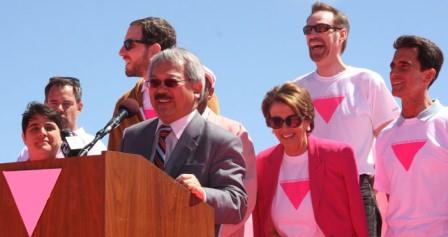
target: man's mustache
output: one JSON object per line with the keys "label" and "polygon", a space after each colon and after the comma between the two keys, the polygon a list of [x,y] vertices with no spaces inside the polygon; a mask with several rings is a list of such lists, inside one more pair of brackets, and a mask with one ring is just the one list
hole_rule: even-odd
{"label": "man's mustache", "polygon": [[154,96],[154,97],[156,100],[163,99],[171,99],[171,96],[167,95],[169,94],[163,93],[159,93]]}
{"label": "man's mustache", "polygon": [[318,43],[325,44],[324,40],[317,38],[313,39],[310,39],[308,42],[308,44],[314,43]]}

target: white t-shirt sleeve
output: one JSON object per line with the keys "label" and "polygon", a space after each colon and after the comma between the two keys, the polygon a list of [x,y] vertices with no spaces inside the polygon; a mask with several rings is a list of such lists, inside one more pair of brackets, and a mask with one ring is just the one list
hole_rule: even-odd
{"label": "white t-shirt sleeve", "polygon": [[390,121],[396,118],[399,114],[399,107],[389,90],[386,86],[384,81],[382,77],[377,73],[371,71],[370,76],[372,77],[370,89],[371,95],[372,96],[371,100],[371,115],[373,128],[374,130],[382,125],[386,122]]}
{"label": "white t-shirt sleeve", "polygon": [[19,162],[22,161],[27,161],[29,158],[28,150],[26,146],[24,146],[18,155],[17,161]]}

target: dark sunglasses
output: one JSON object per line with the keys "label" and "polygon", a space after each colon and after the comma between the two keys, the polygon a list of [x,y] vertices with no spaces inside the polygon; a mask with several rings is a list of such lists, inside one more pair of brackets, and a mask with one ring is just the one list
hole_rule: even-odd
{"label": "dark sunglasses", "polygon": [[303,118],[297,115],[291,115],[284,119],[280,117],[271,117],[266,119],[267,126],[273,128],[273,129],[277,129],[282,128],[285,123],[287,127],[292,128],[296,128],[300,126],[303,120]]}
{"label": "dark sunglasses", "polygon": [[126,39],[123,43],[123,47],[128,51],[132,49],[135,42],[136,43],[146,44],[148,45],[152,44],[155,42],[145,40],[133,39]]}
{"label": "dark sunglasses", "polygon": [[307,35],[311,34],[312,30],[315,29],[313,30],[317,33],[322,33],[326,32],[331,29],[338,30],[342,29],[342,27],[339,27],[327,24],[321,23],[314,25],[307,25],[303,27],[303,32],[306,36]]}
{"label": "dark sunglasses", "polygon": [[180,82],[187,81],[185,80],[168,79],[164,80],[155,79],[151,79],[146,81],[145,82],[147,87],[157,88],[164,84],[164,86],[169,88],[173,88],[178,86]]}

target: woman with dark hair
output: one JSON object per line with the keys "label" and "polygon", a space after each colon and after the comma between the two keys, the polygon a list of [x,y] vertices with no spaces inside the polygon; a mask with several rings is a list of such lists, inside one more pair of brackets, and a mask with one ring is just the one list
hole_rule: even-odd
{"label": "woman with dark hair", "polygon": [[314,108],[309,93],[303,88],[293,83],[287,83],[274,88],[265,95],[262,105],[262,110],[268,127],[270,127],[280,143],[260,153],[257,157],[257,174],[258,190],[256,206],[253,215],[255,236],[339,236],[343,237],[358,236],[368,236],[367,224],[359,187],[357,170],[352,149],[347,145],[332,141],[320,139],[310,136],[314,126]]}
{"label": "woman with dark hair", "polygon": [[52,159],[57,157],[59,158],[64,157],[60,151],[60,147],[62,143],[60,129],[62,125],[62,119],[60,114],[49,107],[43,104],[36,102],[32,102],[28,104],[26,111],[23,113],[22,122],[22,138],[29,151],[29,160],[37,160]]}

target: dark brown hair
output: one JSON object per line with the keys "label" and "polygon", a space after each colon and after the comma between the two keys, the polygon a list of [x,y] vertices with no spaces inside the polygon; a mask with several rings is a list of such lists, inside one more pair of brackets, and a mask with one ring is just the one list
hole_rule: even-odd
{"label": "dark brown hair", "polygon": [[26,109],[24,113],[22,115],[22,132],[25,134],[26,129],[29,123],[29,122],[34,116],[39,115],[43,116],[54,122],[61,130],[62,126],[62,119],[60,114],[49,107],[41,103],[33,101],[28,104]]}
{"label": "dark brown hair", "polygon": [[47,101],[47,98],[50,90],[55,86],[59,88],[66,86],[71,86],[73,87],[73,91],[75,98],[78,103],[82,100],[82,91],[79,79],[78,79],[74,77],[60,76],[56,76],[50,78],[48,83],[45,88],[45,101]]}
{"label": "dark brown hair", "polygon": [[287,82],[282,85],[275,87],[266,93],[262,103],[262,111],[265,118],[266,119],[270,118],[270,110],[271,106],[275,103],[282,103],[287,105],[298,115],[302,117],[310,122],[310,131],[306,132],[311,132],[314,127],[314,117],[315,115],[311,97],[308,91],[304,88],[292,82]]}
{"label": "dark brown hair", "polygon": [[167,48],[171,48],[176,46],[176,33],[174,29],[169,22],[164,19],[156,17],[148,17],[133,21],[130,25],[141,25],[142,33],[142,40],[149,42],[156,43],[160,45],[162,50]]}
{"label": "dark brown hair", "polygon": [[431,82],[428,87],[429,88],[437,78],[443,64],[444,59],[443,57],[443,53],[439,47],[434,43],[428,39],[421,37],[413,35],[403,35],[396,39],[393,46],[396,50],[402,48],[417,48],[418,52],[417,58],[421,66],[421,70],[425,70],[433,68],[437,71],[434,78]]}

